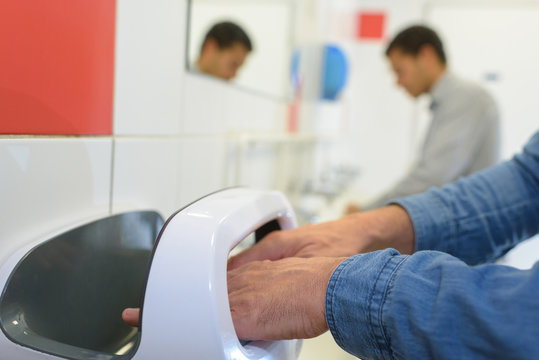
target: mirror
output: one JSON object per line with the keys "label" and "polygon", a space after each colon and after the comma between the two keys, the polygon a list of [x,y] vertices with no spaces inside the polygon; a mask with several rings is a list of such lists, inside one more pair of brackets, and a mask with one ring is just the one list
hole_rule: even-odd
{"label": "mirror", "polygon": [[[290,82],[290,67],[294,43],[294,35],[293,26],[295,14],[295,0],[189,0],[189,18],[187,36],[187,57],[186,62],[188,71],[207,76],[213,76],[236,86],[271,97],[289,99],[292,92]],[[229,61],[229,66],[238,67],[236,74],[230,80],[209,72],[205,62],[206,69],[200,66],[201,52],[206,35],[214,25],[223,22],[231,22],[241,28],[249,38],[253,49],[247,52],[243,47],[235,48],[235,54],[229,51],[228,60],[210,60],[214,63],[220,61]],[[245,60],[241,66],[242,54],[244,49]]]}

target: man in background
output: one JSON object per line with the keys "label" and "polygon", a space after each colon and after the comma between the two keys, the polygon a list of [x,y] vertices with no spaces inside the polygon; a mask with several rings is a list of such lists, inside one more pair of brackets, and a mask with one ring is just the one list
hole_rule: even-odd
{"label": "man in background", "polygon": [[250,38],[242,28],[231,22],[221,22],[214,25],[207,33],[202,44],[200,54],[192,70],[226,80],[232,80],[236,75],[238,70],[243,64],[246,58],[253,48]]}
{"label": "man in background", "polygon": [[486,91],[477,85],[459,78],[449,71],[443,45],[437,34],[430,28],[423,26],[412,26],[399,33],[390,43],[386,50],[386,54],[396,75],[398,85],[404,88],[412,97],[417,98],[423,94],[430,94],[432,100],[430,107],[432,114],[432,120],[416,162],[407,175],[388,191],[371,203],[358,205],[349,205],[346,213],[377,208],[386,204],[393,199],[422,192],[433,186],[440,186],[495,164],[499,158],[500,141],[499,136],[499,114],[494,100]]}

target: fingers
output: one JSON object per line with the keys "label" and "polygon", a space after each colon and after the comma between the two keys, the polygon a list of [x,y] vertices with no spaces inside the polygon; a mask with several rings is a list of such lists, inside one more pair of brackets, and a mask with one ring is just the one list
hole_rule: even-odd
{"label": "fingers", "polygon": [[334,270],[345,258],[287,258],[275,261],[255,261],[234,270],[229,271],[227,281],[230,309],[236,332],[239,338],[246,340],[272,340],[316,337],[328,329],[325,317],[325,295],[328,281]]}
{"label": "fingers", "polygon": [[[283,284],[279,284],[278,276],[270,261],[254,261],[239,268],[228,272],[227,279],[230,309],[236,333],[239,338],[245,340],[270,340],[278,338],[291,338],[287,333],[291,324],[284,326],[283,320],[279,314],[283,312],[280,305],[276,302],[275,293],[279,292],[279,296],[285,296],[282,288]],[[281,333],[275,337],[275,326],[277,322],[283,328]],[[280,287],[281,291],[275,291]]]}
{"label": "fingers", "polygon": [[283,258],[283,248],[280,241],[280,230],[269,234],[262,240],[250,248],[237,255],[230,258],[228,262],[228,269],[231,270],[253,261],[270,260],[277,260]]}
{"label": "fingers", "polygon": [[136,308],[126,308],[122,313],[122,318],[124,322],[131,326],[138,327],[139,323],[140,309]]}

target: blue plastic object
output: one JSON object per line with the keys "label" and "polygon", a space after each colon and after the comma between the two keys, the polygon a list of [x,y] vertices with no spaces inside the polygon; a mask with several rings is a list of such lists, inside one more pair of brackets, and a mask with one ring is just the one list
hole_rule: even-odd
{"label": "blue plastic object", "polygon": [[339,94],[346,85],[348,74],[348,65],[346,57],[343,51],[338,47],[334,45],[325,45],[324,50],[324,59],[322,68],[323,72],[322,81],[322,93],[321,95],[322,99],[332,101],[336,100]]}
{"label": "blue plastic object", "polygon": [[301,53],[299,49],[295,49],[292,56],[291,67],[291,79],[292,85],[295,90],[299,87],[301,83],[300,70],[300,63]]}
{"label": "blue plastic object", "polygon": [[[322,57],[323,56],[320,76],[321,86],[319,98],[324,100],[335,101],[340,93],[344,88],[347,82],[348,74],[348,62],[345,54],[337,45],[323,45]],[[296,49],[293,54],[291,65],[291,82],[295,90],[301,83],[301,59],[302,53],[301,49]]]}

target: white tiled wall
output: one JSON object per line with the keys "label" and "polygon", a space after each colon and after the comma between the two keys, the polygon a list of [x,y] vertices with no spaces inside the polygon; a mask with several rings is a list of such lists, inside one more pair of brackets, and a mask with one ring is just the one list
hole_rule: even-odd
{"label": "white tiled wall", "polygon": [[209,193],[225,187],[224,175],[225,167],[225,145],[226,141],[223,136],[203,137],[193,137],[182,138],[179,143],[180,151],[180,155],[178,164],[179,174],[179,180],[176,185],[178,189],[178,205],[184,206],[197,199]]}
{"label": "white tiled wall", "polygon": [[114,116],[114,133],[120,135],[165,135],[178,134],[180,127],[180,106],[182,90],[182,79],[185,63],[185,35],[187,2],[174,0],[117,0],[117,20]]}
{"label": "white tiled wall", "polygon": [[243,131],[249,131],[257,133],[263,132],[278,133],[285,131],[285,123],[287,112],[286,100],[283,98],[268,97],[259,93],[254,93],[242,88],[236,87],[228,87],[228,98],[224,105],[224,109],[229,130],[233,132]]}
{"label": "white tiled wall", "polygon": [[[118,0],[115,70],[114,117],[114,133],[112,137],[0,137],[1,191],[0,261],[21,244],[79,221],[118,212],[144,208],[157,209],[165,217],[181,206],[207,193],[228,185],[225,180],[226,144],[231,132],[279,132],[283,128],[286,106],[282,100],[266,98],[241,89],[232,88],[221,81],[184,73],[187,11],[187,0],[158,0],[150,2],[139,0]],[[265,184],[267,178],[263,171],[252,172],[244,185]],[[260,170],[275,160],[258,156],[256,164]]]}
{"label": "white tiled wall", "polygon": [[222,81],[185,72],[185,46],[188,0],[118,0],[115,69],[114,116],[114,134],[109,137],[44,137],[0,136],[1,193],[0,262],[16,248],[39,237],[83,220],[136,209],[156,209],[165,217],[182,206],[208,193],[230,185],[270,185],[267,173],[274,173],[275,157],[267,152],[246,153],[256,171],[244,171],[249,175],[238,182],[226,182],[227,144],[232,133],[267,133],[282,132],[286,107],[283,100],[269,98],[230,86]]}
{"label": "white tiled wall", "polygon": [[48,139],[39,139],[5,138],[0,140],[0,163],[2,167],[0,178],[0,263],[21,246],[32,242],[60,229],[65,228],[83,221],[107,215],[109,211],[111,160],[111,140],[107,138],[83,139],[68,138]]}
{"label": "white tiled wall", "polygon": [[187,135],[197,135],[201,134],[208,135],[224,134],[228,124],[224,121],[225,104],[227,100],[227,84],[221,80],[212,78],[208,76],[186,73],[184,76],[184,87],[185,89],[182,106],[182,115],[183,123],[182,132]]}
{"label": "white tiled wall", "polygon": [[286,108],[285,99],[271,98],[237,87],[233,87],[221,80],[199,74],[188,73],[184,74],[184,94],[182,102],[182,133],[190,135],[209,134],[213,135],[234,132],[243,132],[247,131],[258,132],[280,132],[284,131]]}
{"label": "white tiled wall", "polygon": [[165,219],[178,209],[179,176],[180,152],[180,141],[172,138],[162,138],[119,138],[115,140],[114,147],[112,201],[112,209],[114,213],[137,209],[146,209],[157,210]]}

